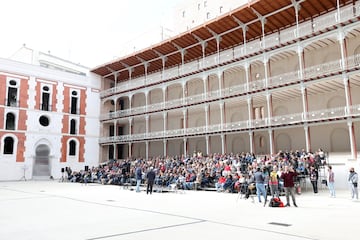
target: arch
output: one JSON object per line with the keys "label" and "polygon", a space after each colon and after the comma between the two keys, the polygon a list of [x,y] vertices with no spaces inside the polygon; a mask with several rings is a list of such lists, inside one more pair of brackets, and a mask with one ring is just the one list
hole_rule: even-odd
{"label": "arch", "polygon": [[337,128],[333,130],[330,135],[330,151],[333,152],[349,152],[351,151],[350,146],[350,140],[348,130],[344,128]]}
{"label": "arch", "polygon": [[200,127],[205,126],[205,120],[204,116],[199,116],[201,117],[197,117],[195,123],[195,127]]}
{"label": "arch", "polygon": [[206,140],[204,139],[200,139],[196,141],[196,145],[194,146],[197,148],[193,149],[197,152],[202,152],[203,154],[206,153]]}
{"label": "arch", "polygon": [[76,132],[76,120],[75,119],[71,119],[70,122],[70,134],[76,134],[77,130]]}
{"label": "arch", "polygon": [[159,103],[163,102],[163,92],[161,88],[157,88],[152,90],[149,92],[149,104],[152,104]]}
{"label": "arch", "polygon": [[275,145],[276,152],[278,152],[280,150],[291,150],[292,148],[292,144],[291,137],[286,133],[280,133],[280,134],[276,136]]}
{"label": "arch", "polygon": [[187,82],[187,89],[186,87],[187,92],[187,96],[198,95],[203,93],[204,91],[204,83],[202,79],[198,78],[194,79],[193,79]]}
{"label": "arch", "polygon": [[6,124],[5,129],[8,130],[15,130],[15,114],[11,113],[13,112],[8,112],[6,115]]}
{"label": "arch", "polygon": [[231,149],[229,149],[229,153],[230,152],[236,153],[245,152],[245,148],[246,144],[244,138],[239,136],[237,137],[235,137],[232,141],[231,145]]}
{"label": "arch", "polygon": [[79,148],[79,143],[78,139],[74,138],[70,138],[69,140],[68,138],[67,145],[67,150],[68,148],[67,154],[68,156],[73,157],[78,156]]}
{"label": "arch", "polygon": [[346,101],[344,97],[338,96],[333,96],[335,97],[331,97],[327,102],[327,104],[326,104],[328,109],[331,108],[335,108],[342,107],[346,106]]}
{"label": "arch", "polygon": [[46,144],[39,144],[35,149],[35,155],[33,171],[33,176],[50,176],[50,166],[49,162],[50,150],[49,146]]}
{"label": "arch", "polygon": [[230,117],[230,122],[238,122],[242,120],[243,118],[244,120],[242,112],[238,111],[235,112],[233,112]]}
{"label": "arch", "polygon": [[131,104],[132,106],[130,107],[134,108],[138,107],[145,106],[146,101],[146,97],[145,93],[141,92],[142,93],[137,93],[133,95],[132,94]]}
{"label": "arch", "polygon": [[14,142],[15,142],[13,137],[9,136],[6,136],[4,139],[4,143],[3,154],[6,155],[6,154],[10,155],[14,154]]}
{"label": "arch", "polygon": [[169,101],[177,99],[181,99],[183,95],[183,88],[181,84],[180,83],[177,83],[167,86],[167,91],[166,95],[167,101]]}
{"label": "arch", "polygon": [[279,116],[288,115],[288,108],[284,106],[279,106],[275,108],[273,112],[273,116]]}

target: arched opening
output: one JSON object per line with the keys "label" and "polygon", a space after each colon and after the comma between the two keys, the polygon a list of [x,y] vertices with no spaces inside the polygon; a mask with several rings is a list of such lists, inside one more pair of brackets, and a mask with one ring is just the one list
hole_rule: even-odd
{"label": "arched opening", "polygon": [[50,150],[48,146],[44,144],[40,144],[40,145],[36,147],[35,154],[35,160],[33,170],[33,176],[50,176],[49,159]]}
{"label": "arched opening", "polygon": [[12,113],[7,113],[6,116],[6,130],[15,130],[15,115]]}

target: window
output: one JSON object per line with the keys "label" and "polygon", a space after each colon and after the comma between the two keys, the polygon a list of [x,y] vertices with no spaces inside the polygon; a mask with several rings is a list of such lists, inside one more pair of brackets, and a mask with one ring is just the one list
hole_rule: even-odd
{"label": "window", "polygon": [[42,91],[41,107],[40,109],[44,111],[49,111],[51,110],[50,99],[50,90],[49,86],[43,86]]}
{"label": "window", "polygon": [[75,156],[76,154],[76,142],[75,140],[71,140],[69,143],[69,155],[71,156]]}
{"label": "window", "polygon": [[182,18],[185,18],[185,14],[186,15],[184,10],[182,13]]}
{"label": "window", "polygon": [[49,125],[49,118],[48,117],[43,115],[44,116],[40,116],[39,121],[40,125],[46,127]]}
{"label": "window", "polygon": [[265,115],[264,108],[265,107],[255,107],[254,109],[253,107],[254,119],[261,120],[259,119],[264,119],[264,113]]}
{"label": "window", "polygon": [[7,113],[6,116],[6,130],[15,130],[15,115],[12,113]]}
{"label": "window", "polygon": [[110,138],[112,136],[114,136],[114,125],[110,125],[109,128],[109,134]]}
{"label": "window", "polygon": [[220,14],[224,13],[223,12],[223,6],[220,6],[219,11]]}
{"label": "window", "polygon": [[10,80],[8,85],[7,102],[7,106],[17,107],[18,105],[18,89],[18,85],[17,81],[13,80]]}
{"label": "window", "polygon": [[113,145],[109,145],[109,149],[107,150],[109,150],[108,154],[108,158],[110,159],[114,159],[114,146]]}
{"label": "window", "polygon": [[210,19],[210,12],[207,12],[206,18],[209,19]]}
{"label": "window", "polygon": [[76,132],[76,120],[75,119],[71,119],[70,122],[70,134],[76,134],[77,130]]}
{"label": "window", "polygon": [[204,8],[208,7],[207,6],[207,1],[204,1]]}
{"label": "window", "polygon": [[71,96],[71,108],[70,113],[73,114],[78,114],[78,92],[76,91],[72,91]]}
{"label": "window", "polygon": [[201,6],[200,2],[199,4],[198,2],[198,10],[200,10]]}
{"label": "window", "polygon": [[13,154],[14,150],[14,139],[11,137],[6,137],[4,140],[4,147],[3,154]]}

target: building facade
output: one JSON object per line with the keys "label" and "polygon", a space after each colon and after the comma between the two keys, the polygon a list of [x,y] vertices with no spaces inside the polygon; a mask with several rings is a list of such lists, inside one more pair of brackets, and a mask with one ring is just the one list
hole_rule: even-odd
{"label": "building facade", "polygon": [[[38,53],[34,56],[30,55],[31,49],[24,48],[18,56],[22,55],[30,58],[22,58],[26,62],[31,58],[31,62],[27,63],[7,59],[0,59],[0,164],[0,180],[34,179],[39,178],[47,179],[51,177],[60,178],[62,168],[83,169],[86,165],[91,166],[98,164],[99,112],[99,103],[100,81],[96,75],[90,73],[83,68],[54,57],[48,54]],[[36,57],[36,64],[33,62]]]}
{"label": "building facade", "polygon": [[251,152],[258,154],[274,154],[280,150],[305,150],[314,152],[320,148],[331,153],[344,153],[348,161],[358,161],[358,150],[360,146],[360,54],[360,1],[329,1],[320,5],[318,1],[278,1],[273,4],[265,0],[248,2],[243,6],[193,30],[128,56],[118,59],[92,70],[102,76],[101,109],[101,159],[136,157],[144,158],[171,155],[188,155],[199,151],[205,154]]}

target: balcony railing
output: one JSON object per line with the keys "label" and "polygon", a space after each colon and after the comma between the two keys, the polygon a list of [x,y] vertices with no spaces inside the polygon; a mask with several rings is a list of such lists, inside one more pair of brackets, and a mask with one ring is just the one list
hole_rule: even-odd
{"label": "balcony railing", "polygon": [[[130,111],[123,110],[115,112],[117,114],[105,114],[101,115],[101,120],[110,119],[114,117],[125,117],[134,114],[144,113],[147,111],[156,111],[164,109],[169,109],[182,106],[185,104],[194,104],[201,103],[205,101],[210,101],[224,97],[229,97],[252,91],[260,91],[266,89],[266,84],[265,79],[260,79],[249,83],[249,87],[247,84],[242,84],[223,89],[221,94],[220,90],[211,91],[206,94],[192,95],[185,98],[173,100],[162,103],[152,104],[147,107],[143,106],[134,108]],[[335,74],[339,74],[342,70],[342,61],[340,60],[333,61],[318,65],[309,67],[304,69],[304,73],[305,79],[312,79]],[[272,88],[295,83],[300,81],[300,71],[294,71],[292,72],[286,73],[271,77],[268,80],[268,87]],[[345,61],[349,70],[356,69],[360,69],[360,54],[348,57]]]}
{"label": "balcony railing", "polygon": [[124,83],[120,83],[117,87],[105,90],[101,92],[100,96],[105,97],[118,92],[124,91],[143,86],[146,84],[152,84],[166,79],[170,79],[182,75],[194,72],[210,67],[248,55],[253,54],[262,50],[262,41],[265,41],[265,48],[270,48],[296,40],[298,38],[310,35],[313,33],[317,32],[347,21],[355,17],[360,16],[360,3],[357,1],[354,9],[353,5],[344,6],[340,10],[340,16],[339,18],[337,10],[313,19],[312,21],[309,21],[299,24],[298,30],[296,26],[285,29],[277,33],[265,36],[262,40],[258,39],[246,43],[246,49],[243,44],[219,53],[220,58],[215,54],[205,57],[205,59],[199,59],[186,64],[165,70],[163,76],[161,71],[148,75],[146,82],[144,76],[133,79]]}
{"label": "balcony railing", "polygon": [[151,132],[147,134],[143,133],[113,137],[103,137],[100,139],[100,143],[123,142],[135,141],[145,139],[152,139],[174,137],[185,137],[191,135],[200,135],[224,132],[241,131],[245,130],[272,127],[279,127],[283,126],[307,123],[312,123],[320,121],[330,121],[334,120],[345,119],[348,117],[360,117],[360,103],[359,105],[355,105],[348,107],[342,107],[327,109],[313,111],[306,113],[297,113],[279,116],[275,116],[271,118],[258,119],[241,121],[222,124],[218,124],[206,126],[193,127],[185,129],[175,129],[164,131]]}

